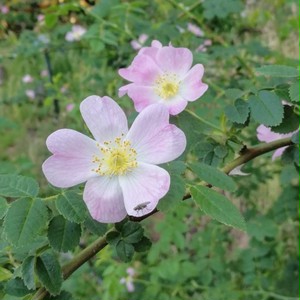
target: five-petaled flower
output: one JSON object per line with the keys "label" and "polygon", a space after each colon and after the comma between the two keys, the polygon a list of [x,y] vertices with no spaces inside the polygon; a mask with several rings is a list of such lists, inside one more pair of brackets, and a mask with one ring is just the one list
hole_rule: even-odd
{"label": "five-petaled flower", "polygon": [[124,86],[119,89],[119,97],[127,94],[133,100],[136,110],[140,112],[149,105],[155,103],[163,103],[168,109],[170,114],[175,115],[184,110],[189,101],[195,101],[204,94],[209,86],[201,81],[204,72],[204,68],[202,64],[197,64],[192,67],[193,57],[192,52],[186,48],[178,48],[171,46],[164,46],[158,41],[153,41],[150,47],[142,47],[128,68],[123,68],[119,70],[119,74],[127,80],[133,82]]}
{"label": "five-petaled flower", "polygon": [[46,160],[42,167],[47,180],[56,187],[67,188],[87,181],[82,195],[92,217],[100,222],[109,223],[121,221],[127,214],[133,216],[140,216],[150,213],[156,206],[159,200],[168,192],[170,184],[170,177],[167,171],[155,165],[172,161],[181,155],[185,149],[186,141],[184,133],[174,125],[169,123],[169,114],[166,107],[159,104],[151,105],[138,115],[128,131],[127,119],[121,108],[109,97],[90,96],[83,101],[80,106],[80,111],[85,122],[95,139],[94,140],[76,131],[69,129],[57,130],[49,136],[46,142],[48,149],[54,154]]}

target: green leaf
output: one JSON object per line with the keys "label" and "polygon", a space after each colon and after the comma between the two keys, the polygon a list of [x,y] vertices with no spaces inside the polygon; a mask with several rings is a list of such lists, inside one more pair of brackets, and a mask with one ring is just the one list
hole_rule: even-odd
{"label": "green leaf", "polygon": [[107,230],[107,224],[101,223],[93,219],[89,216],[88,216],[84,223],[85,226],[89,231],[98,236],[101,236],[105,234]]}
{"label": "green leaf", "polygon": [[228,150],[226,146],[223,145],[219,145],[214,148],[214,152],[218,157],[222,159],[226,157],[228,153]]}
{"label": "green leaf", "polygon": [[115,246],[121,239],[121,233],[117,231],[111,231],[109,232],[108,232],[106,236],[106,240],[110,245]]}
{"label": "green leaf", "polygon": [[0,219],[2,219],[5,215],[8,209],[8,205],[6,199],[5,199],[1,197],[0,198]]}
{"label": "green leaf", "polygon": [[84,202],[81,196],[76,193],[72,191],[68,191],[59,196],[56,201],[56,206],[58,210],[64,217],[70,221],[77,223],[79,223],[84,222],[87,216],[87,210]]}
{"label": "green leaf", "polygon": [[19,175],[0,175],[0,195],[7,197],[27,197],[25,196],[34,197],[38,195],[39,189],[38,183],[33,179],[31,178]]}
{"label": "green leaf", "polygon": [[43,285],[50,293],[50,294],[55,295],[59,294],[63,280],[62,275],[61,268],[57,259],[53,253],[49,251],[43,253],[37,258],[36,265],[36,273],[39,279]]}
{"label": "green leaf", "polygon": [[228,191],[235,191],[237,187],[233,179],[232,178],[221,171],[211,166],[207,165],[203,163],[194,163],[189,165],[193,172],[202,180],[212,185]]}
{"label": "green leaf", "polygon": [[75,248],[79,244],[81,233],[81,228],[79,224],[67,220],[62,216],[55,216],[51,221],[49,225],[48,232],[48,236],[49,242],[52,248],[60,252],[66,252]]}
{"label": "green leaf", "polygon": [[35,284],[34,275],[34,271],[36,258],[33,256],[28,256],[23,262],[21,268],[22,275],[24,282],[24,283],[28,289],[34,289],[36,288]]}
{"label": "green leaf", "polygon": [[51,28],[55,26],[58,20],[58,16],[55,14],[47,14],[45,17],[45,23],[47,27]]}
{"label": "green leaf", "polygon": [[152,246],[152,242],[146,237],[144,236],[138,243],[134,243],[133,246],[134,246],[134,250],[137,252],[144,252],[148,251],[151,247]]}
{"label": "green leaf", "polygon": [[122,261],[127,262],[131,261],[132,258],[134,253],[134,248],[132,244],[127,243],[123,240],[121,240],[117,243],[116,247],[116,251],[118,256]]}
{"label": "green leaf", "polygon": [[289,89],[289,93],[291,101],[296,103],[299,102],[299,82],[296,82],[292,84]]}
{"label": "green leaf", "polygon": [[175,207],[176,207],[176,205],[180,203],[185,193],[185,181],[180,177],[182,176],[175,175],[171,175],[171,179],[170,188],[167,194],[160,200],[158,205],[157,208],[161,211],[165,212]]}
{"label": "green leaf", "polygon": [[251,109],[251,113],[254,119],[258,122],[267,126],[276,126],[280,124],[283,118],[283,106],[279,97],[273,93],[268,91],[260,91],[257,96],[251,96],[249,99],[249,104]]}
{"label": "green leaf", "polygon": [[294,133],[291,139],[294,144],[299,144],[299,131],[298,131]]}
{"label": "green leaf", "polygon": [[47,209],[44,203],[39,199],[22,198],[12,203],[6,215],[4,223],[4,232],[8,241],[17,247],[28,244],[34,241],[46,226],[47,222]]}
{"label": "green leaf", "polygon": [[278,133],[284,134],[289,133],[295,131],[299,128],[299,119],[298,115],[294,113],[294,108],[288,105],[285,105],[284,108],[284,117],[280,125],[272,127],[272,131]]}
{"label": "green leaf", "polygon": [[231,88],[226,90],[225,89],[225,94],[227,98],[231,100],[235,100],[243,96],[246,92],[236,88]]}
{"label": "green leaf", "polygon": [[235,123],[242,124],[243,124],[247,121],[249,114],[249,107],[248,103],[241,99],[237,99],[234,104],[233,106],[226,106],[225,109],[225,113],[229,120]]}
{"label": "green leaf", "polygon": [[256,71],[261,74],[266,76],[281,77],[299,77],[299,73],[298,69],[293,67],[281,65],[267,65],[257,68],[256,67]]}
{"label": "green leaf", "polygon": [[9,280],[13,275],[10,271],[5,268],[0,266],[0,282]]}
{"label": "green leaf", "polygon": [[140,224],[135,222],[128,221],[127,224],[126,222],[122,228],[122,232],[121,233],[123,238],[126,243],[135,243],[139,242],[142,238],[143,236],[144,230]]}
{"label": "green leaf", "polygon": [[23,297],[31,292],[25,287],[23,280],[20,278],[14,278],[7,282],[6,287],[6,292],[9,296],[10,295],[18,297]]}
{"label": "green leaf", "polygon": [[281,158],[282,162],[286,164],[295,163],[298,167],[299,165],[299,147],[295,146],[297,145],[292,145],[285,149]]}
{"label": "green leaf", "polygon": [[245,221],[243,217],[237,208],[224,196],[220,194],[215,191],[203,186],[197,186],[191,188],[191,194],[193,199],[203,212],[212,218],[226,225],[234,227],[244,231],[246,231],[246,226]]}
{"label": "green leaf", "polygon": [[69,292],[63,291],[58,295],[56,296],[49,296],[51,297],[45,300],[73,300],[73,299],[72,295]]}

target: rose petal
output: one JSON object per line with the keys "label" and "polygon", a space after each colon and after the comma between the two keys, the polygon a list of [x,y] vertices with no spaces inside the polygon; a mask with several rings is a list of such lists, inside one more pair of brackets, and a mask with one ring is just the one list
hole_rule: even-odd
{"label": "rose petal", "polygon": [[139,217],[147,214],[151,212],[156,206],[158,202],[161,198],[165,196],[169,189],[170,185],[170,177],[168,172],[161,168],[157,166],[143,163],[139,163],[138,167],[130,172],[125,175],[127,176],[120,176],[119,180],[123,193],[125,206],[126,210],[129,215]]}
{"label": "rose petal", "polygon": [[68,129],[62,129],[54,132],[48,137],[46,143],[48,148],[54,155],[47,159],[42,166],[43,171],[48,181],[55,186],[64,188],[73,186],[83,182],[97,174],[91,169],[95,168],[95,164],[92,161],[95,154],[99,156],[101,155],[96,145],[96,142],[88,137],[74,130]]}
{"label": "rose petal", "polygon": [[[143,142],[138,144],[135,148],[137,152],[137,160],[140,161],[152,164],[160,164],[168,162],[173,160],[180,156],[184,152],[186,145],[186,138],[184,132],[174,125],[170,124],[162,128],[153,135],[149,134],[143,140]],[[141,122],[147,120],[146,118],[139,123],[139,125],[145,137],[145,133],[142,129],[148,125]]]}
{"label": "rose petal", "polygon": [[150,56],[142,54],[138,54],[134,59],[131,65],[127,68],[125,68],[119,69],[119,75],[129,81],[142,84],[145,85],[152,85],[161,73],[160,69],[153,60]]}
{"label": "rose petal", "polygon": [[80,106],[80,110],[83,118],[89,129],[97,141],[101,143],[105,141],[111,141],[120,136],[127,133],[128,129],[127,119],[125,114],[118,104],[115,101],[108,97],[90,96],[83,101]]}
{"label": "rose petal", "polygon": [[53,185],[60,188],[66,188],[71,187],[86,181],[91,178],[97,175],[97,173],[91,170],[96,167],[92,162],[91,157],[82,158],[74,157],[67,157],[55,154],[50,157],[43,163],[42,168],[44,174],[48,181]]}
{"label": "rose petal", "polygon": [[124,219],[127,214],[124,206],[124,202],[123,198],[122,191],[119,184],[118,177],[112,177],[101,176],[90,179],[86,184],[83,195],[84,200],[92,217],[96,220],[103,223],[112,223],[119,222]]}
{"label": "rose petal", "polygon": [[191,67],[192,65],[193,58],[192,54],[190,50],[186,48],[177,48],[170,46],[166,47],[162,47],[157,53],[156,58],[157,63],[164,72],[172,73],[176,74],[181,80],[183,78]]}
{"label": "rose petal", "polygon": [[204,68],[202,64],[197,64],[189,71],[188,72],[186,76],[181,83],[180,88],[180,93],[186,100],[190,101],[194,101],[201,97],[206,91],[208,89],[208,85],[202,82],[201,80],[204,72]]}
{"label": "rose petal", "polygon": [[176,115],[178,114],[184,110],[188,103],[186,99],[185,99],[180,95],[176,95],[176,96],[172,98],[165,101],[164,103],[168,109],[170,114],[172,115]]}
{"label": "rose petal", "polygon": [[131,83],[126,85],[125,85],[119,88],[118,92],[118,96],[121,97],[122,97],[126,94],[127,94],[129,89],[135,85],[136,84]]}
{"label": "rose petal", "polygon": [[133,86],[127,87],[127,92],[129,97],[133,100],[135,108],[138,112],[140,112],[146,107],[152,104],[162,102],[162,100],[155,92],[153,87],[151,86],[143,86],[134,84]]}

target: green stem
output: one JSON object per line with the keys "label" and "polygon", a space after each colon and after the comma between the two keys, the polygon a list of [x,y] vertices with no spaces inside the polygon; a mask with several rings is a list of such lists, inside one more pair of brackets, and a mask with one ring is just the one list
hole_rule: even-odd
{"label": "green stem", "polygon": [[275,293],[262,290],[257,290],[259,291],[246,291],[243,293],[250,294],[257,294],[264,295],[268,297],[272,297],[276,299],[283,300],[299,300],[299,297],[291,297],[282,295]]}
{"label": "green stem", "polygon": [[193,111],[186,109],[185,111],[187,112],[203,123],[207,125],[212,128],[213,128],[218,131],[223,133],[223,131],[218,127],[212,123],[204,119],[198,115],[193,112]]}
{"label": "green stem", "polygon": [[262,155],[266,153],[277,149],[282,147],[291,145],[293,144],[291,140],[291,138],[285,138],[283,139],[277,140],[269,143],[263,144],[261,144],[252,148],[249,148],[244,151],[241,155],[229,163],[223,168],[223,172],[228,174],[231,171],[237,167],[244,164],[258,156]]}

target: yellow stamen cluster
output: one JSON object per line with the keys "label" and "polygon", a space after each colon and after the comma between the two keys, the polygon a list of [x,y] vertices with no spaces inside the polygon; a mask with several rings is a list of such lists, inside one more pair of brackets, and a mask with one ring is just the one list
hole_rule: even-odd
{"label": "yellow stamen cluster", "polygon": [[108,176],[123,175],[128,172],[137,167],[137,162],[136,158],[137,154],[136,150],[131,147],[131,143],[127,140],[117,137],[114,141],[110,141],[104,142],[102,146],[98,144],[97,145],[102,155],[100,157],[94,154],[92,162],[98,164],[97,168],[91,170],[102,176],[106,175]]}
{"label": "yellow stamen cluster", "polygon": [[158,78],[155,82],[155,91],[162,99],[166,100],[174,96],[178,93],[179,87],[179,81],[176,74],[170,73],[166,73],[162,75],[158,77]]}

